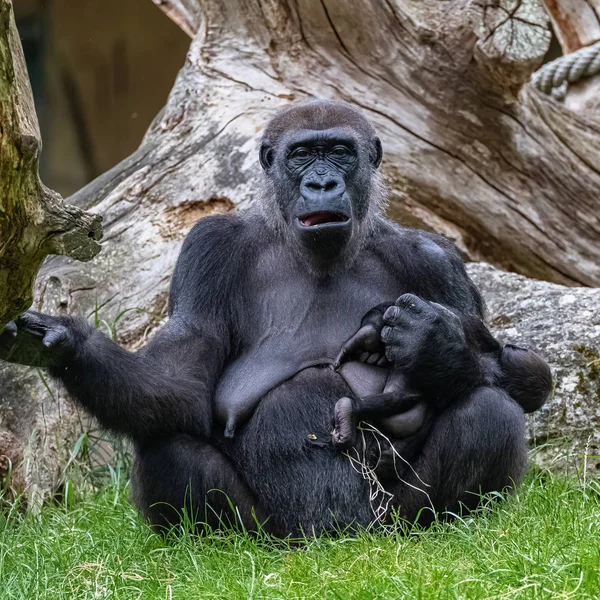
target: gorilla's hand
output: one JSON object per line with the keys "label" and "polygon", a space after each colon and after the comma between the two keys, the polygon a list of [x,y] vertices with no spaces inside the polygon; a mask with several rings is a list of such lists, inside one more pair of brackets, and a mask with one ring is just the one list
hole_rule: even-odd
{"label": "gorilla's hand", "polygon": [[412,294],[404,294],[391,306],[385,311],[384,320],[386,326],[382,329],[381,338],[385,345],[386,358],[402,369],[417,390],[437,394],[441,393],[453,395],[457,391],[475,386],[481,377],[481,370],[477,356],[469,347],[460,317],[440,304],[423,300]]}
{"label": "gorilla's hand", "polygon": [[0,359],[10,362],[39,367],[57,367],[63,365],[75,352],[75,336],[70,326],[71,320],[67,317],[55,317],[31,311],[28,311],[6,325],[0,336]]}
{"label": "gorilla's hand", "polygon": [[368,364],[380,366],[386,366],[388,362],[385,356],[385,348],[381,340],[381,330],[383,326],[383,319],[380,327],[370,324],[363,326],[352,336],[344,343],[340,351],[333,364],[335,370],[339,369],[343,362],[355,357],[360,361]]}

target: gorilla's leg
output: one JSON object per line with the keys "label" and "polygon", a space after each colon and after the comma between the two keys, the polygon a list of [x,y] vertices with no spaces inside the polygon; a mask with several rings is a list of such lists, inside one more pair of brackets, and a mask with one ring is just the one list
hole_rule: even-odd
{"label": "gorilla's leg", "polygon": [[255,496],[234,468],[228,457],[208,443],[186,435],[162,440],[137,448],[137,458],[132,482],[134,502],[149,520],[155,530],[162,531],[180,522],[185,512],[198,528],[240,527],[240,523],[248,530],[256,529],[257,521],[261,522]]}
{"label": "gorilla's leg", "polygon": [[477,389],[468,397],[449,406],[433,423],[430,434],[412,464],[414,472],[408,468],[403,470],[402,479],[415,487],[399,482],[392,490],[401,516],[411,522],[417,520],[426,525],[434,519],[432,510],[424,510],[418,518],[419,510],[432,504],[437,514],[446,511],[453,513],[476,508],[480,501],[479,495],[512,487],[520,481],[526,469],[527,450],[523,409],[501,389],[483,387]]}

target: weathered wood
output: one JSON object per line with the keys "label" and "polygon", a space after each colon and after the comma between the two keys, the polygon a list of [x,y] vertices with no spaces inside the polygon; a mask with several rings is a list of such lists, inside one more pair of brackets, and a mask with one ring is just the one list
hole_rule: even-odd
{"label": "weathered wood", "polygon": [[[544,0],[551,18],[553,29],[565,55],[600,41],[600,0]],[[600,75],[589,78],[585,78],[569,86],[564,103],[565,107],[572,111],[584,114],[596,116],[600,115]]]}
{"label": "weathered wood", "polygon": [[564,54],[570,53],[600,40],[600,0],[544,0],[550,15],[553,28]]}
{"label": "weathered wood", "polygon": [[[243,159],[240,154],[253,147],[258,133],[272,111],[288,102],[316,96],[341,99],[359,105],[378,126],[385,146],[385,170],[390,188],[390,214],[411,224],[440,230],[454,239],[470,259],[480,259],[527,275],[567,284],[600,285],[600,201],[595,191],[600,183],[599,126],[560,107],[525,83],[542,60],[550,40],[546,13],[540,1],[455,2],[451,5],[402,2],[259,2],[255,0],[187,0],[185,6],[203,15],[202,23],[166,108],[136,154],[73,198],[84,207],[100,195],[117,200],[114,191],[144,174],[144,189],[167,204],[213,197],[227,197],[235,204],[249,200],[259,184],[254,153]],[[220,175],[236,160],[241,162],[231,178]],[[216,145],[224,158],[218,160],[211,152]],[[169,15],[181,2],[169,2]]]}
{"label": "weathered wood", "polygon": [[21,45],[14,23],[11,0],[0,0],[0,326],[30,306],[34,280],[44,258],[51,253],[68,255],[79,260],[90,260],[100,249],[98,242],[101,235],[100,217],[85,212],[76,207],[63,203],[59,195],[42,185],[38,176],[38,160],[41,147],[39,130]]}

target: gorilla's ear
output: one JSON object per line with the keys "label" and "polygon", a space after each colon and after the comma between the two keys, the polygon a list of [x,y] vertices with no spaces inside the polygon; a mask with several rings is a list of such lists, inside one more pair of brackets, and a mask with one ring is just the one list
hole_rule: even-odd
{"label": "gorilla's ear", "polygon": [[379,168],[381,163],[383,154],[382,145],[380,140],[376,135],[371,142],[371,147],[369,155],[370,162],[375,169]]}
{"label": "gorilla's ear", "polygon": [[260,147],[259,156],[260,163],[264,171],[268,173],[273,164],[274,158],[274,151],[270,146],[263,142]]}

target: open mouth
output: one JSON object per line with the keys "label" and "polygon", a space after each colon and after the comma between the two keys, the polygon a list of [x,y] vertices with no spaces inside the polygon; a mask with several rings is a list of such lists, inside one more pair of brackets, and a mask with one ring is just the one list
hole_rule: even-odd
{"label": "open mouth", "polygon": [[313,227],[326,224],[345,223],[349,222],[349,217],[340,213],[329,212],[325,211],[320,211],[307,214],[300,217],[299,219],[302,225],[306,227]]}

